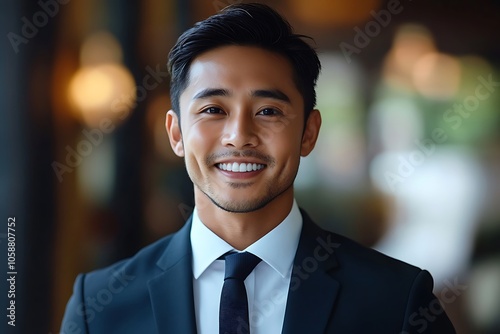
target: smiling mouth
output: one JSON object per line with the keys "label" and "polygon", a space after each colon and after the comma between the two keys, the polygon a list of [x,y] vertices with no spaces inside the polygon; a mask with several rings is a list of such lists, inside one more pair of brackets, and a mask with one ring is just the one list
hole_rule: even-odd
{"label": "smiling mouth", "polygon": [[253,163],[242,163],[232,162],[234,163],[228,162],[230,163],[220,163],[216,164],[216,167],[222,170],[226,171],[242,173],[249,172],[257,171],[262,169],[266,167],[267,166],[263,164]]}

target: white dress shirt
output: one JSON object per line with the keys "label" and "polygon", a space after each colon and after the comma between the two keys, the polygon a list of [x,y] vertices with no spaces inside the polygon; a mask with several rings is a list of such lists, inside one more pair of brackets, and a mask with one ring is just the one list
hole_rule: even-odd
{"label": "white dress shirt", "polygon": [[[249,306],[250,333],[257,334],[281,333],[284,319],[286,304],[294,259],[298,244],[302,227],[302,217],[295,201],[289,214],[279,225],[244,250],[258,256],[262,260],[245,280]],[[206,227],[201,221],[195,208],[193,214],[192,225],[190,234],[193,254],[193,282],[195,311],[198,333],[203,334],[210,334],[219,333],[219,313],[220,297],[224,279],[225,265],[224,260],[218,260],[219,257],[234,248]]]}

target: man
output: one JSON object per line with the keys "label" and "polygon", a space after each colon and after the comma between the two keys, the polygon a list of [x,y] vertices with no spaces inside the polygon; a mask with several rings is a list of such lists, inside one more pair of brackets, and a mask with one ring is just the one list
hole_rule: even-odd
{"label": "man", "polygon": [[[321,67],[316,53],[300,36],[293,34],[289,25],[280,15],[265,5],[242,4],[232,6],[196,25],[181,36],[169,55],[172,107],[166,118],[166,127],[172,148],[177,155],[184,158],[188,173],[194,184],[196,208],[181,230],[145,248],[133,257],[101,270],[78,276],[73,295],[68,304],[62,328],[63,333],[349,333],[453,333],[454,329],[432,292],[433,282],[429,273],[361,246],[348,239],[321,229],[298,207],[294,199],[293,185],[301,156],[306,156],[313,150],[321,124],[320,112],[315,109],[315,83]],[[236,258],[238,263],[252,262],[241,279],[228,274]]]}

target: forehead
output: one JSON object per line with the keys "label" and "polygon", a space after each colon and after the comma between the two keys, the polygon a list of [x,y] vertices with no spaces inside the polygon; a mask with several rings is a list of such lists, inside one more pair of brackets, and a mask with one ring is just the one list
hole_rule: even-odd
{"label": "forehead", "polygon": [[251,46],[223,46],[203,53],[194,59],[191,64],[188,76],[188,84],[181,96],[194,96],[197,91],[208,88],[219,88],[242,92],[261,89],[278,89],[283,91],[294,98],[301,97],[293,79],[294,73],[291,63],[286,57],[278,53],[266,50],[262,48]]}

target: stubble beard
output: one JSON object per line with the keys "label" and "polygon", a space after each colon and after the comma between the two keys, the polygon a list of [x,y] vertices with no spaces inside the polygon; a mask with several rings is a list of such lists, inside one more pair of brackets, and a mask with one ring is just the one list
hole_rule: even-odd
{"label": "stubble beard", "polygon": [[[227,212],[234,213],[247,213],[254,212],[263,208],[280,196],[292,187],[294,178],[287,180],[287,184],[282,187],[278,187],[269,181],[266,187],[267,190],[265,195],[259,198],[254,199],[251,201],[242,201],[238,202],[234,201],[223,201],[222,199],[218,198],[210,184],[207,185],[207,189],[206,191],[196,183],[195,186],[215,205],[219,208]],[[234,189],[238,189],[250,187],[253,183],[236,183],[232,182],[227,184]]]}
{"label": "stubble beard", "polygon": [[[298,171],[298,165],[294,174],[289,178],[280,183],[276,183],[272,181],[267,181],[265,194],[252,200],[245,200],[237,202],[233,200],[223,200],[214,188],[212,182],[208,179],[196,180],[190,175],[194,185],[199,190],[217,207],[227,212],[234,213],[247,213],[254,212],[263,208],[280,196],[292,187]],[[245,150],[243,151],[231,151],[221,152],[207,156],[205,160],[205,165],[209,168],[214,165],[214,162],[222,157],[255,157],[265,162],[268,168],[274,168],[276,162],[272,157],[253,150]],[[248,188],[252,186],[255,182],[227,182],[226,185],[233,189],[239,189]]]}

